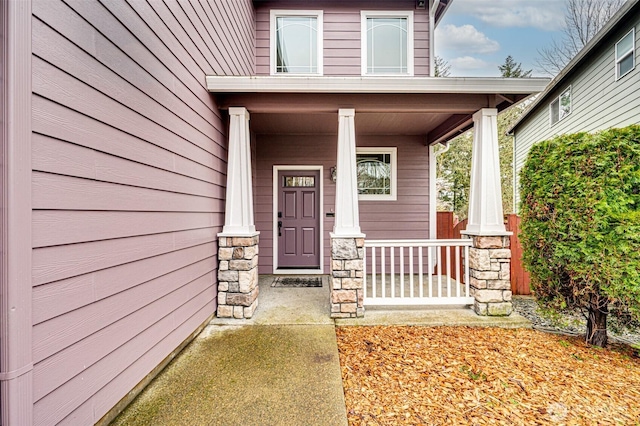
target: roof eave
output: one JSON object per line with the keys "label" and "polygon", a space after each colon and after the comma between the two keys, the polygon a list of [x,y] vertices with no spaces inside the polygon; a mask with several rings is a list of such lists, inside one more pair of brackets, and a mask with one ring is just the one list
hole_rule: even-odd
{"label": "roof eave", "polygon": [[564,82],[573,71],[586,60],[590,52],[604,40],[616,27],[627,14],[640,0],[628,0],[620,9],[603,27],[563,69],[553,78],[545,89],[507,131],[508,134],[512,134],[519,125],[528,118],[531,112],[537,108],[549,95],[553,91]]}
{"label": "roof eave", "polygon": [[436,11],[435,18],[435,25],[437,28],[437,26],[442,19],[453,2],[455,0],[441,0],[438,10]]}
{"label": "roof eave", "polygon": [[513,78],[409,77],[342,77],[310,76],[206,76],[207,89],[214,93],[373,93],[415,93],[508,94],[530,95],[544,90],[549,82],[549,78]]}

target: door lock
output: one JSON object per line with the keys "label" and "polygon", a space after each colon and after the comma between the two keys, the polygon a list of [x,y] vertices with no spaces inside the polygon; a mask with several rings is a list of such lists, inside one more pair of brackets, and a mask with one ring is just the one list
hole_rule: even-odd
{"label": "door lock", "polygon": [[282,221],[278,221],[278,236],[281,236]]}

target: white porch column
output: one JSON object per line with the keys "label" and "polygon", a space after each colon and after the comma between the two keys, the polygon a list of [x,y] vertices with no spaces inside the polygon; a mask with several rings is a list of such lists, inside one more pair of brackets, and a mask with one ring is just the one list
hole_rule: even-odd
{"label": "white porch column", "polygon": [[510,261],[511,255],[509,235],[504,225],[501,188],[498,139],[497,132],[497,110],[493,108],[485,108],[473,114],[474,126],[474,140],[473,144],[468,228],[462,233],[471,236],[472,242],[468,257],[471,293],[474,297],[474,310],[478,315],[501,316],[511,315],[512,309],[512,296],[510,288]]}
{"label": "white porch column", "polygon": [[472,161],[468,223],[465,234],[486,236],[495,235],[507,235],[503,220],[503,215],[498,142],[497,131],[497,108],[485,108],[473,114],[474,128],[474,138],[472,150]]}
{"label": "white porch column", "polygon": [[229,107],[230,118],[227,173],[225,223],[222,232],[219,236],[253,236],[256,232],[254,221],[251,167],[250,135],[249,128],[249,113],[245,107]]}
{"label": "white porch column", "polygon": [[359,222],[359,214],[357,184],[356,161],[355,124],[354,122],[355,109],[339,109],[339,124],[337,150],[337,173],[335,207],[335,221],[333,231],[334,236],[339,237],[362,237]]}
{"label": "white porch column", "polygon": [[339,128],[337,148],[337,173],[335,207],[335,223],[331,237],[331,269],[330,284],[331,318],[351,318],[364,316],[364,308],[363,304],[364,296],[363,280],[364,268],[364,238],[359,225],[359,216],[356,167],[355,116],[355,109],[339,109]]}
{"label": "white porch column", "polygon": [[258,272],[259,234],[256,230],[254,223],[249,122],[249,114],[245,107],[230,107],[229,112],[230,117],[227,174],[225,222],[222,232],[218,234],[218,283],[217,316],[225,318],[251,318],[258,305]]}

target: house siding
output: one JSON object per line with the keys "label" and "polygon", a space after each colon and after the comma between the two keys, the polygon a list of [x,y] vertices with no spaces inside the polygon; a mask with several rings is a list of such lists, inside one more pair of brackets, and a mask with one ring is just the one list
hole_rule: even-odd
{"label": "house siding", "polygon": [[250,75],[255,73],[254,12],[251,0],[228,2],[137,1],[35,0],[33,6],[32,184],[34,425],[94,424],[216,310],[217,235],[224,222],[226,168],[226,119],[205,87],[205,75]]}
{"label": "house siding", "polygon": [[323,10],[323,28],[324,38],[323,55],[324,65],[323,75],[330,76],[338,76],[361,75],[361,10],[387,10],[414,11],[414,76],[429,76],[429,17],[427,9],[416,9],[414,0],[360,2],[362,1],[348,1],[314,3],[299,1],[275,4],[267,2],[258,4],[256,10],[256,75],[270,75],[270,9],[303,10]]}
{"label": "house siding", "polygon": [[[429,150],[424,144],[424,136],[382,136],[360,135],[356,137],[357,147],[397,147],[398,193],[396,201],[359,201],[361,231],[370,239],[404,239],[429,238]],[[334,224],[334,218],[326,217],[326,213],[335,211],[335,183],[331,181],[329,169],[336,164],[337,144],[337,135],[257,135],[257,175],[255,192],[256,202],[255,214],[257,230],[261,232],[260,245],[259,274],[273,274],[273,165],[314,165],[323,167],[323,193],[324,211],[320,213],[324,224],[324,272],[329,271],[330,253],[330,237]]]}
{"label": "house siding", "polygon": [[[519,191],[519,174],[526,160],[528,152],[535,143],[546,140],[558,135],[583,131],[590,132],[640,123],[640,52],[640,18],[637,13],[631,19],[627,19],[616,31],[612,32],[602,47],[590,53],[591,60],[581,67],[553,91],[514,131],[515,140],[514,161],[516,184],[516,208],[520,202]],[[635,56],[635,69],[617,81],[615,79],[615,43],[631,30],[635,28],[636,45]],[[570,85],[572,89],[572,113],[552,126],[549,120],[549,104]]]}

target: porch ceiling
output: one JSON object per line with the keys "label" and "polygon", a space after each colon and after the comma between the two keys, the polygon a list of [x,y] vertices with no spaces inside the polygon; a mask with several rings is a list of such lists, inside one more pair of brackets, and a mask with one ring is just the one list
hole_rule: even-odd
{"label": "porch ceiling", "polygon": [[[438,125],[448,118],[451,114],[423,113],[365,113],[357,112],[355,120],[357,134],[398,135],[426,135],[433,131]],[[338,116],[337,111],[333,113],[251,113],[251,130],[257,134],[337,134],[338,128]]]}
{"label": "porch ceiling", "polygon": [[425,142],[429,144],[445,142],[472,126],[472,114],[483,108],[495,108],[502,110],[527,97],[544,89],[549,79],[460,78],[394,77],[381,78],[361,77],[313,77],[251,76],[243,77],[221,76],[207,76],[207,84],[209,91],[216,94],[219,108],[224,109],[235,106],[246,107],[251,114],[251,129],[258,134],[337,134],[337,112],[339,108],[354,108],[356,112],[356,131],[360,134],[400,134],[425,135]]}

